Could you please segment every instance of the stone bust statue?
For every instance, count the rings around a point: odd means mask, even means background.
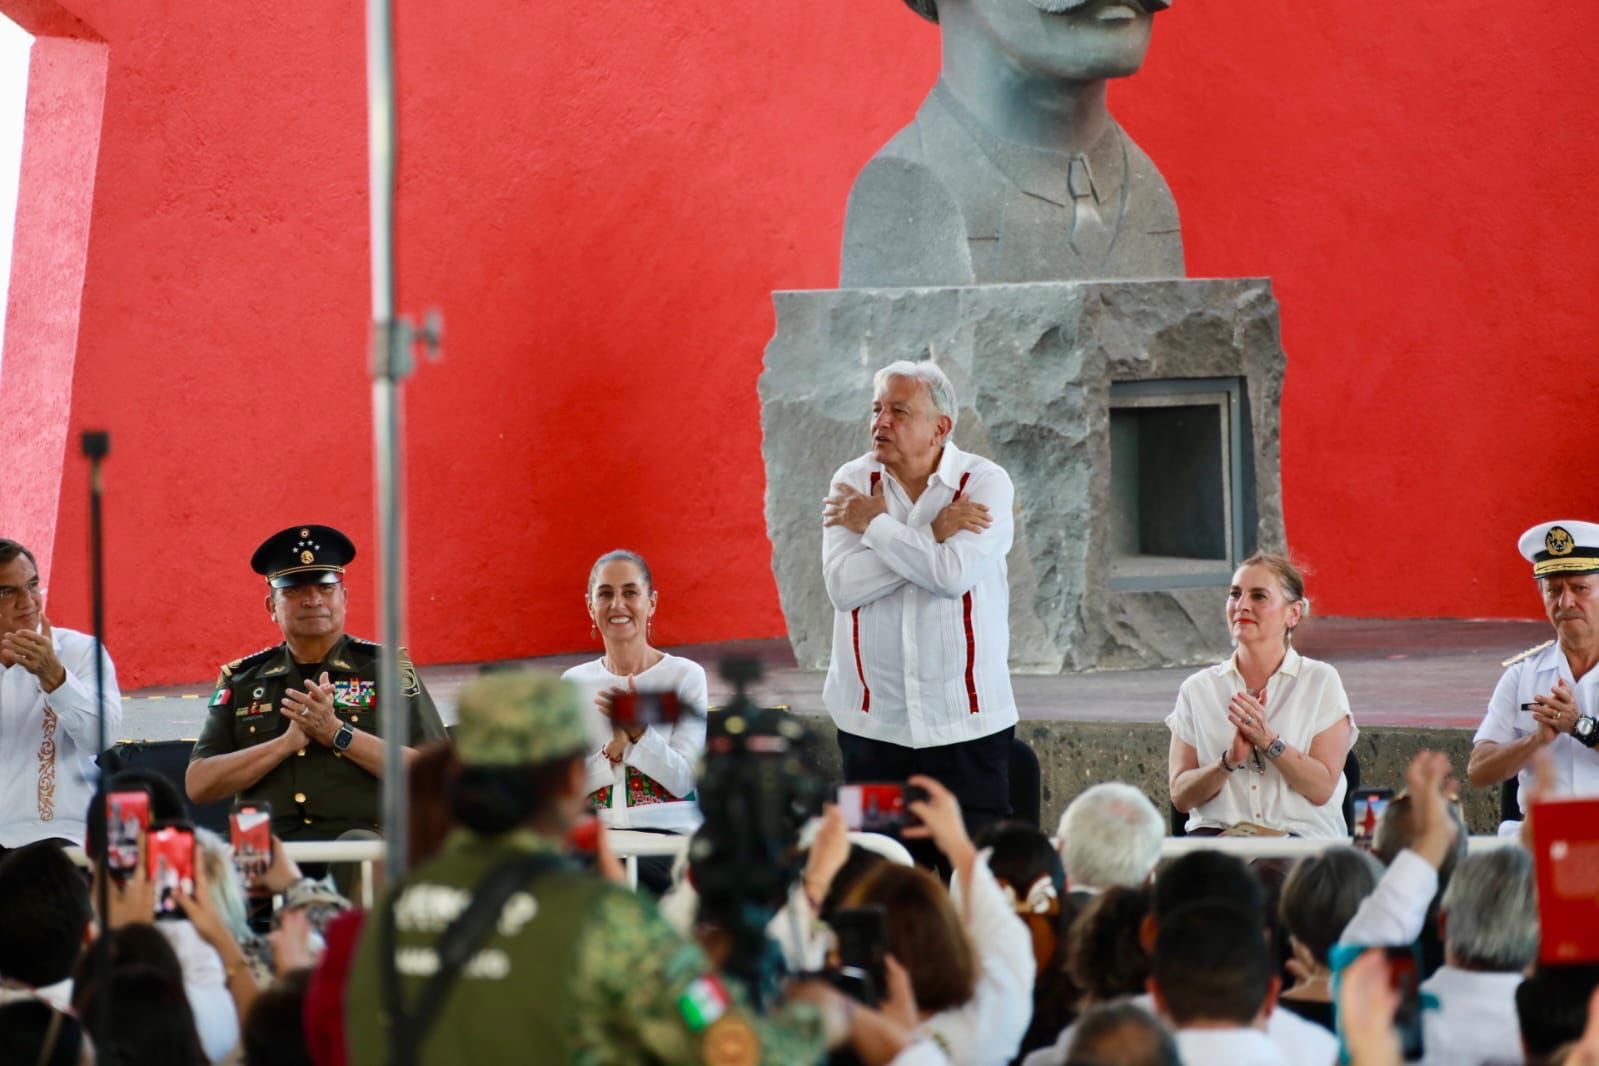
[[[953,286],[992,283],[1092,279],[1182,277],[1184,264],[1177,209],[1168,185],[1150,159],[1114,120],[1107,107],[1107,81],[1136,73],[1147,54],[1155,14],[1171,0],[904,0],[915,11],[942,26],[941,76],[913,120],[882,148],[857,177],[848,200],[842,258],[841,287]]]

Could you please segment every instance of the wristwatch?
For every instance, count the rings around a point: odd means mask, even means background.
[[[1591,748],[1599,743],[1599,721],[1589,715],[1581,715],[1574,724],[1573,734],[1577,740],[1585,746]]]
[[[331,745],[334,750],[341,753],[347,751],[353,742],[355,731],[351,725],[343,722],[331,741]]]
[[[1281,756],[1286,749],[1286,744],[1279,735],[1263,752],[1267,758],[1275,760]]]

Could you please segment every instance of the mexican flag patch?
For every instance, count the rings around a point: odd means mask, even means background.
[[[231,702],[231,688],[224,687],[216,690],[209,702],[209,707],[218,707],[225,706]]]
[[[678,1007],[690,1029],[697,1032],[712,1024],[724,1014],[730,1004],[730,998],[725,988],[716,976],[708,975],[697,979],[689,985],[679,1000]]]

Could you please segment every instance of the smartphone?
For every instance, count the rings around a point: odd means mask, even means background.
[[[835,938],[839,963],[833,983],[852,998],[865,1005],[875,1007],[886,993],[886,958],[888,951],[886,912],[882,906],[873,906],[839,909],[832,914],[829,923]]]
[[[177,900],[178,892],[191,897],[194,892],[195,842],[192,827],[185,823],[163,823],[151,828],[146,839],[147,870],[154,890],[156,920],[182,919],[184,914]]]
[[[243,806],[229,815],[230,837],[235,867],[246,884],[265,874],[272,863],[272,814],[270,804],[259,803]]]
[[[902,783],[862,783],[841,786],[838,791],[837,804],[849,830],[893,834],[918,821],[908,808],[909,803],[927,800],[926,789]]]
[[[1376,829],[1382,815],[1393,798],[1393,790],[1389,788],[1367,788],[1356,790],[1353,799],[1353,824],[1350,828],[1354,846],[1370,851],[1373,845]]]
[[[106,799],[106,864],[108,872],[119,880],[132,875],[138,868],[140,839],[148,828],[150,819],[150,795],[145,789],[108,792]]]
[[[1423,1058],[1424,1048],[1420,987],[1421,978],[1418,951],[1415,945],[1386,947],[1385,952],[1388,963],[1391,987],[1399,993],[1399,1004],[1394,1017],[1394,1026],[1398,1034],[1402,1056],[1405,1061],[1418,1061]]]
[[[611,705],[611,723],[617,726],[645,726],[676,723],[680,717],[683,710],[676,692],[626,692],[615,697]]]

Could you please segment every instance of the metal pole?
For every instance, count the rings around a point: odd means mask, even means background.
[[[91,617],[94,638],[96,730],[97,750],[101,759],[108,748],[105,713],[104,593],[102,523],[102,462],[109,453],[109,433],[102,431],[84,431],[81,437],[81,448],[90,465],[89,505]],[[98,912],[102,936],[109,931],[109,876],[107,867],[110,838],[110,812],[102,806],[101,823],[105,828],[94,862]],[[95,1009],[97,1026],[107,1027],[111,1022],[110,954],[101,953]],[[109,775],[102,772],[100,776],[99,801],[104,805],[109,792],[107,785]]]
[[[383,714],[385,753],[382,786],[382,815],[386,849],[385,877],[391,883],[403,876],[406,867],[407,799],[403,752],[407,737],[408,707],[402,691],[398,655],[404,632],[403,536],[404,526],[401,442],[402,381],[409,370],[409,341],[395,311],[394,254],[394,203],[396,187],[396,134],[393,24],[390,0],[367,0],[371,262],[372,266],[372,358],[376,520],[379,550],[380,657],[377,694]]]

